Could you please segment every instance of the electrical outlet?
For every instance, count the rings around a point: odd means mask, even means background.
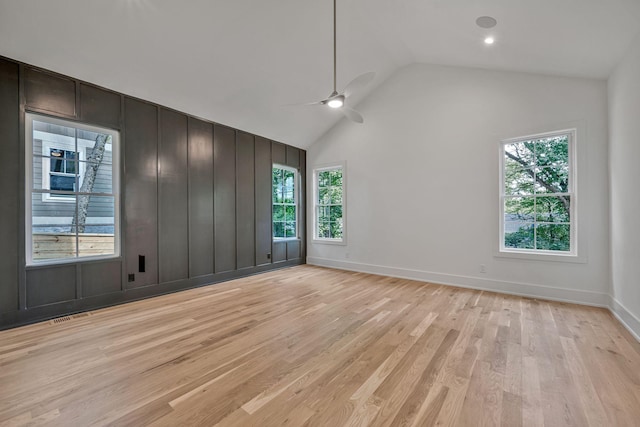
[[[128,282],[131,282],[135,281],[135,274],[128,274]]]
[[[480,267],[480,273],[486,273],[486,266],[485,264],[481,264]]]
[[[349,252],[346,252],[345,254],[345,258],[348,259],[349,259],[350,255]]]
[[[267,259],[271,259],[271,253],[267,253]]]

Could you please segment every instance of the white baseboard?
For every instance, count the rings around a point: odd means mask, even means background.
[[[347,261],[343,261],[314,257],[307,257],[307,264],[346,270],[382,275],[426,282],[502,293],[535,298],[608,308],[610,298],[608,294],[589,291],[552,287],[548,286],[488,279],[475,277],[438,273],[418,270],[368,264]]]
[[[640,342],[640,319],[631,312],[621,303],[615,298],[611,296],[610,300],[610,304],[609,308],[612,313],[631,334]]]

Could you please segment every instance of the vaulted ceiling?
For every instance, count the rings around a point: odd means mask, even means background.
[[[292,145],[307,147],[343,117],[337,112],[321,107],[289,107],[285,105],[319,100],[328,96],[332,89],[332,0],[107,0],[0,0],[0,54],[65,74]],[[399,68],[418,62],[606,79],[640,29],[640,0],[338,0],[338,89],[354,77],[369,70],[379,73],[372,84],[350,103],[354,105]],[[492,31],[476,27],[475,18],[484,15],[494,16],[499,23]],[[493,46],[484,46],[482,39],[490,33],[497,39]]]

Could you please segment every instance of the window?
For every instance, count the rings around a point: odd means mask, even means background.
[[[275,239],[292,238],[297,238],[297,226],[298,222],[297,218],[298,186],[297,170],[290,167],[278,165],[274,165],[272,171],[272,194],[273,236]]]
[[[79,157],[77,152],[68,150],[53,148],[48,148],[47,158],[49,161],[49,189],[61,191],[75,191],[76,178],[76,170],[77,160]]]
[[[501,143],[501,204],[500,251],[506,252],[565,255],[576,255],[576,210],[574,145],[576,130],[569,130],[512,139]]]
[[[27,235],[26,242],[28,264],[74,261],[80,258],[94,258],[113,257],[119,255],[118,145],[118,132],[111,130],[27,113],[26,128],[27,141],[26,212]]]
[[[343,173],[344,169],[343,165],[318,168],[314,172],[314,239],[318,241],[338,243],[344,242],[344,178]]]

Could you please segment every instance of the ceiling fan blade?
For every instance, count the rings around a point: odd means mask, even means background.
[[[372,81],[375,77],[376,73],[374,72],[367,72],[357,77],[350,82],[345,88],[343,92],[344,96],[347,97],[351,96],[352,94],[361,90]]]
[[[363,123],[364,121],[363,116],[358,112],[345,105],[338,109],[350,120],[357,123]]]
[[[286,104],[282,106],[284,107],[294,107],[307,106],[324,105],[325,101],[325,100],[321,101],[318,101],[314,102],[304,103]]]

